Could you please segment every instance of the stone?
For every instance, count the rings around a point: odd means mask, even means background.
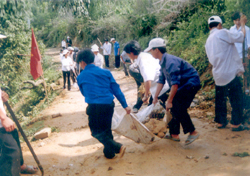
[[[157,135],[158,137],[162,138],[166,135],[162,132],[159,132]]]
[[[52,118],[54,118],[62,116],[61,113],[56,113],[58,114],[54,114],[53,113]]]
[[[51,133],[51,128],[47,127],[48,128],[45,128],[40,131],[36,133],[35,133],[34,137],[36,140],[41,139],[43,139],[49,137]]]

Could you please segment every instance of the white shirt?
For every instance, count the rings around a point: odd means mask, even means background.
[[[247,58],[247,53],[248,49],[250,46],[250,31],[248,27],[246,25],[245,28],[246,32],[245,43],[245,55]],[[242,51],[243,53],[242,48],[243,45],[242,42],[240,43],[235,43],[236,48],[241,59],[242,57],[243,59]],[[235,24],[234,27],[233,25],[230,29],[230,32],[232,32],[236,33],[241,32],[241,26],[238,30]]]
[[[103,49],[103,55],[110,55],[111,53],[111,47],[112,47],[111,43],[108,42],[106,45],[106,41],[103,45],[103,46],[100,47]]]
[[[65,47],[66,49],[66,42],[63,40],[61,43],[62,47]]]
[[[103,68],[104,59],[103,54],[102,56],[99,52],[96,56],[95,54],[94,63],[95,65],[101,68]]]
[[[227,85],[229,83],[236,77],[236,75],[240,74],[244,72],[244,68],[243,66],[242,59],[240,58],[234,43],[238,43],[243,42],[244,36],[243,32],[235,33],[233,33],[228,30],[224,29],[219,29],[215,28],[210,31],[210,34],[206,42],[205,47],[206,51],[209,61],[213,67],[212,71],[215,82],[216,85],[221,86]]]
[[[1,88],[0,90],[0,108],[4,113],[5,115],[6,113],[6,112],[3,105],[2,94]],[[3,127],[0,119],[0,128],[2,128]]]
[[[160,67],[159,60],[154,58],[151,54],[143,52],[141,52],[136,60],[137,64],[139,67],[140,72],[143,78],[144,82],[151,81],[151,84],[150,91],[153,97],[155,97],[154,96],[156,92],[158,79],[159,79],[160,71],[161,65]],[[164,93],[169,89],[169,87],[168,83],[166,83],[161,91],[159,95],[160,96]]]
[[[72,59],[68,56],[66,59],[65,56],[63,56],[61,61],[62,63],[62,71],[70,71],[70,69],[73,64]]]

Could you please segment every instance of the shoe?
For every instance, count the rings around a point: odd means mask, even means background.
[[[169,134],[166,134],[164,137],[164,139],[170,139],[177,142],[180,142],[180,138],[173,137]]]
[[[125,146],[121,146],[119,154],[120,154],[120,158],[122,158],[124,156],[126,148]]]
[[[34,174],[38,172],[38,168],[34,166],[26,165],[26,167],[25,168],[21,170],[21,174]]]
[[[134,113],[138,113],[138,109],[137,108],[133,108],[132,111]]]
[[[199,133],[195,135],[189,135],[186,141],[185,140],[185,145],[188,145],[195,141],[197,138],[198,140],[199,134]]]

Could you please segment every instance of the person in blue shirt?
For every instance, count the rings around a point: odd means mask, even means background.
[[[170,109],[173,117],[169,123],[169,127],[170,133],[165,136],[165,138],[174,140],[175,141],[180,141],[179,135],[180,131],[180,123],[183,128],[184,134],[190,133],[185,143],[187,145],[191,143],[199,137],[199,133],[196,131],[191,119],[187,111],[194,98],[197,91],[201,88],[199,76],[196,70],[189,63],[184,60],[180,58],[166,53],[166,44],[163,38],[153,38],[149,43],[149,47],[144,51],[151,53],[153,57],[159,59],[161,67],[159,79],[155,96],[154,97],[153,103],[156,104],[158,100],[158,96],[164,85],[166,80],[171,88],[169,96],[166,102],[166,110],[169,111]]]
[[[85,102],[89,104],[86,109],[86,114],[88,115],[89,125],[91,132],[92,136],[101,142],[104,146],[103,152],[106,158],[111,159],[115,157],[115,154],[119,153],[121,158],[123,156],[126,148],[121,144],[113,140],[111,128],[112,117],[114,112],[114,107],[115,105],[113,100],[115,96],[121,104],[127,113],[130,114],[131,108],[127,105],[125,97],[120,88],[113,77],[110,71],[106,69],[102,69],[94,65],[94,53],[89,49],[85,49],[78,53],[77,61],[83,70],[77,78],[77,82],[80,90],[82,94],[85,98]]]
[[[111,42],[114,44],[114,48],[115,62],[115,67],[118,68],[120,67],[120,48],[119,43],[114,39],[116,38],[111,38]]]

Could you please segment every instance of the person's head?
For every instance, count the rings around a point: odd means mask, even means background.
[[[63,49],[62,50],[61,48],[60,53],[63,53]]]
[[[134,60],[137,59],[137,58],[141,51],[141,48],[138,42],[134,40],[133,40],[129,42],[125,45],[124,50],[130,58],[130,59]]]
[[[71,37],[67,36],[67,40],[68,39]]]
[[[64,51],[63,49],[63,55],[66,59],[67,58],[69,51],[65,49]]]
[[[96,55],[97,55],[99,51],[99,47],[95,44],[91,47],[91,51]]]
[[[231,17],[234,23],[237,27],[240,27],[241,26],[240,19],[240,13],[239,12],[235,12],[232,16],[233,17]]]
[[[166,43],[164,39],[160,38],[156,38],[152,39],[149,43],[148,49],[147,47],[144,51],[146,52],[150,52],[153,57],[157,59],[160,59],[161,61],[162,56],[166,51]]]
[[[84,69],[86,65],[92,64],[94,61],[94,57],[95,59],[94,53],[90,50],[92,49],[86,49],[82,50],[78,53],[77,58],[77,62],[82,68],[83,69]]]
[[[220,17],[218,16],[211,16],[208,20],[209,30],[210,28],[210,30],[214,28],[221,29],[222,29],[222,21]]]
[[[107,38],[104,40],[106,44],[108,43],[108,39]]]
[[[115,38],[111,38],[110,42],[111,41],[113,43],[117,42],[116,41]]]

